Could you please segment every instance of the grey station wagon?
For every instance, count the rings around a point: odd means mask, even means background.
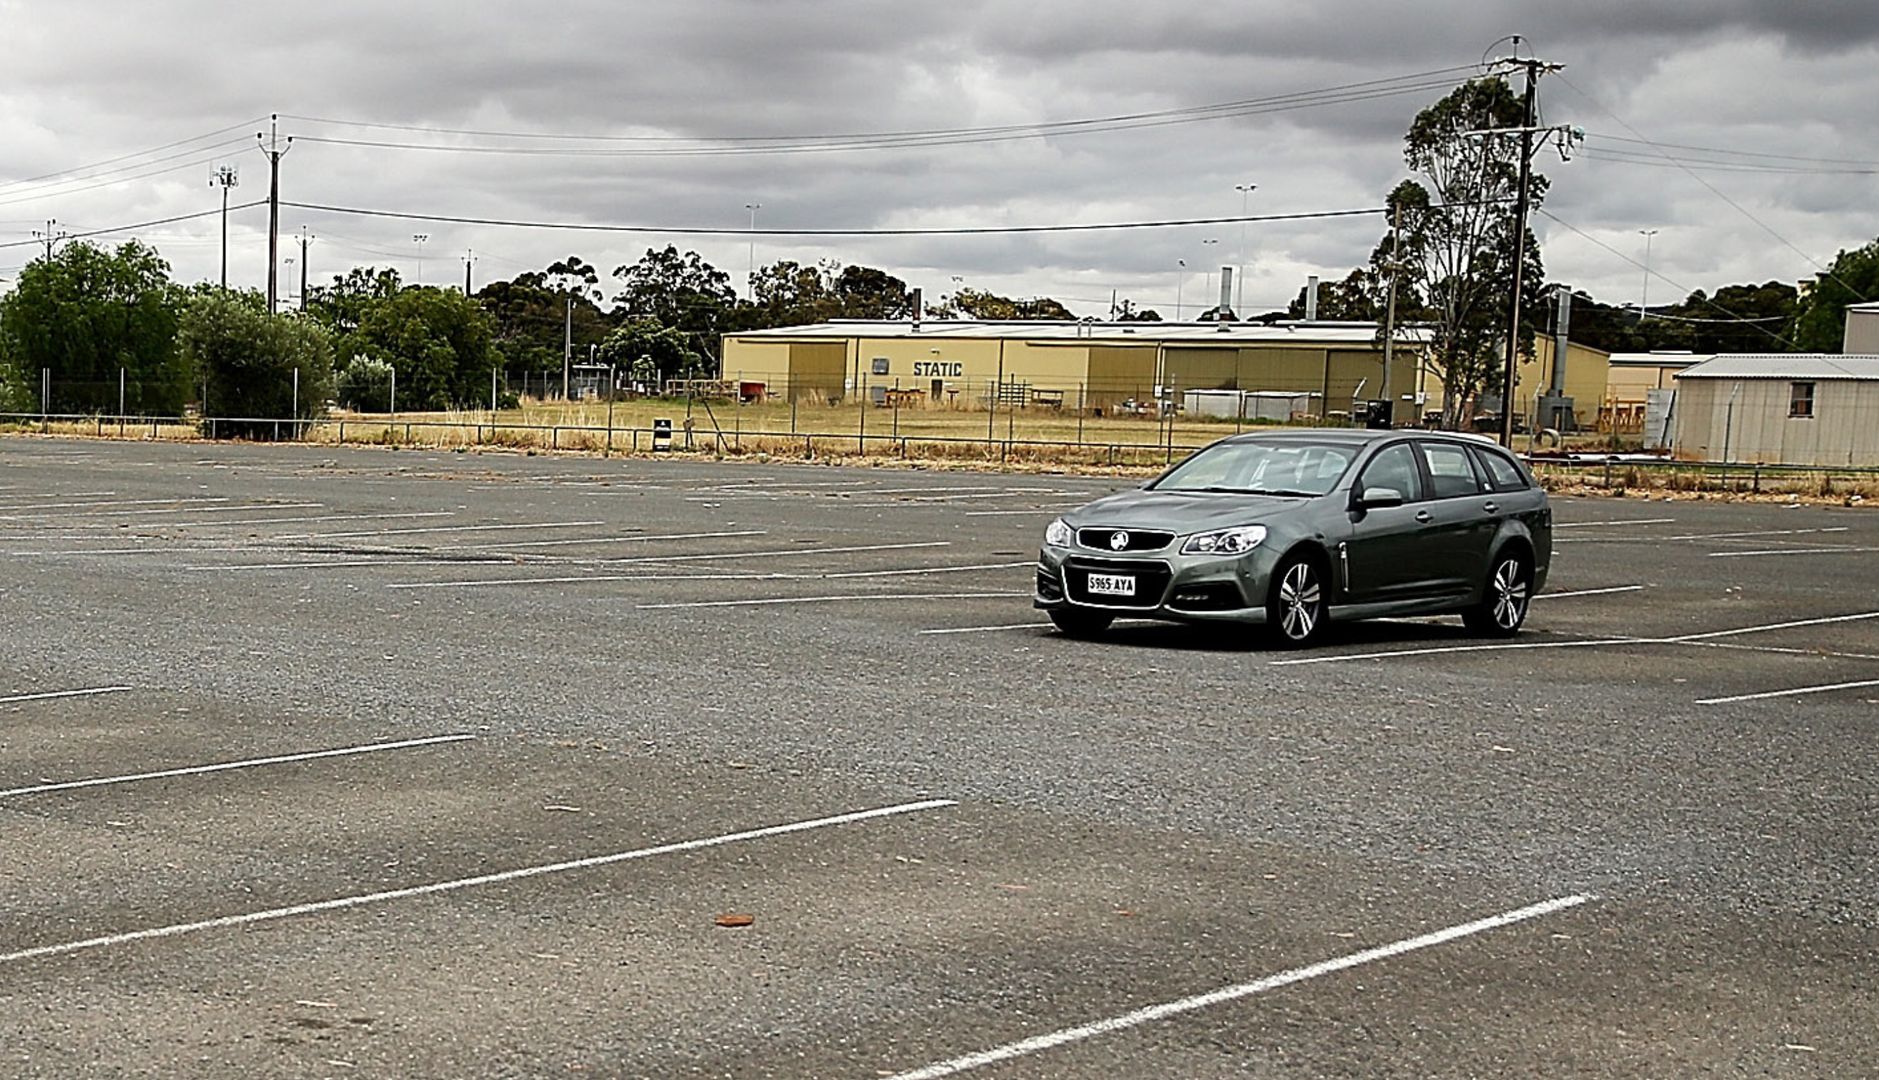
[[[1050,523],[1039,555],[1034,601],[1063,633],[1080,638],[1101,635],[1118,616],[1259,625],[1278,645],[1303,646],[1316,640],[1327,621],[1403,615],[1458,614],[1477,633],[1508,637],[1521,629],[1531,598],[1545,583],[1550,560],[1552,520],[1548,499],[1521,462],[1484,438],[1440,433],[1332,429],[1260,433],[1229,437],[1202,449],[1141,488],[1098,499]]]

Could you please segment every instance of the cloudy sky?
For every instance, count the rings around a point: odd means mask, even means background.
[[[1294,214],[1373,207],[1403,174],[1401,135],[1414,115],[1516,32],[1565,70],[1542,81],[1544,121],[1586,128],[1586,150],[1567,164],[1544,152],[1552,218],[1535,219],[1549,273],[1615,303],[1638,300],[1645,229],[1652,229],[1652,301],[1744,280],[1798,280],[1879,229],[1879,6],[1867,0],[1602,0],[1517,4],[1476,0],[1164,3],[1112,0],[955,0],[939,5],[806,0],[521,4],[79,0],[0,0],[8,63],[0,84],[0,244],[25,240],[50,217],[76,233],[216,208],[209,176],[219,162],[240,167],[236,204],[265,196],[268,169],[253,137],[271,112],[296,139],[281,168],[284,200],[339,207],[519,221],[644,226],[643,232],[575,232],[283,210],[282,233],[308,228],[316,280],[358,264],[391,265],[431,282],[460,282],[468,249],[478,285],[576,253],[606,270],[666,241],[697,249],[742,282],[749,258],[835,259],[884,267],[936,296],[959,285],[1063,298],[1080,314],[1104,314],[1112,291],[1171,316],[1178,294],[1190,318],[1218,265],[1246,262],[1245,310],[1281,306],[1312,272],[1334,278],[1365,259],[1385,227],[1381,216],[1088,232],[960,236],[743,236],[753,202],[759,229],[866,229],[1161,221],[1252,214]],[[218,274],[219,226],[213,217],[140,230],[188,281]],[[265,211],[231,215],[230,283],[256,286],[266,277]],[[1005,128],[913,147],[806,137]],[[1038,131],[1030,125],[1173,111],[1152,124]],[[35,249],[0,246],[0,278],[11,278]],[[1261,100],[1267,105],[1197,114],[1185,109]],[[682,236],[677,228],[731,229],[731,235]]]

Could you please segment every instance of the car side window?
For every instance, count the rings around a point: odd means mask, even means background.
[[[1496,490],[1505,491],[1524,490],[1529,485],[1518,466],[1510,459],[1497,452],[1481,448],[1474,450],[1477,461],[1481,464]]]
[[[1420,446],[1433,488],[1432,497],[1439,499],[1469,496],[1481,493],[1482,485],[1474,467],[1468,448],[1460,445],[1436,442],[1421,442]]]
[[[1415,461],[1414,450],[1410,443],[1404,442],[1391,445],[1379,451],[1365,466],[1358,484],[1358,492],[1376,488],[1388,488],[1400,492],[1406,502],[1419,501],[1423,496],[1420,472]]]

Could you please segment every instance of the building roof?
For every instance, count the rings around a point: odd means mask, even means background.
[[[1846,380],[1879,380],[1879,355],[1801,354],[1722,354],[1677,373],[1676,379],[1797,379],[1823,381]]]
[[[729,334],[727,338],[765,340],[812,340],[842,338],[996,339],[1033,341],[1094,342],[1117,344],[1189,344],[1194,345],[1294,343],[1316,345],[1371,346],[1379,336],[1376,323],[1328,322],[1280,322],[1271,324],[1244,322],[1177,322],[1009,321],[941,320],[927,319],[915,327],[907,321],[842,320]],[[1427,329],[1398,326],[1395,337],[1399,343],[1420,344],[1430,339]]]
[[[1871,301],[1867,302],[1857,303],[1847,305],[1845,310],[1851,312],[1874,313],[1879,313],[1879,301]]]
[[[1687,368],[1714,358],[1718,354],[1697,354],[1687,351],[1660,350],[1648,352],[1620,352],[1610,354],[1611,367],[1642,367],[1661,368],[1670,367]]]

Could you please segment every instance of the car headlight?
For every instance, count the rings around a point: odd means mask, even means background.
[[[1252,550],[1267,536],[1267,528],[1262,525],[1252,525],[1197,534],[1190,537],[1182,547],[1183,554],[1215,555],[1240,555]]]
[[[1044,541],[1047,546],[1063,548],[1073,546],[1073,531],[1064,520],[1060,518],[1053,521],[1045,530]]]

